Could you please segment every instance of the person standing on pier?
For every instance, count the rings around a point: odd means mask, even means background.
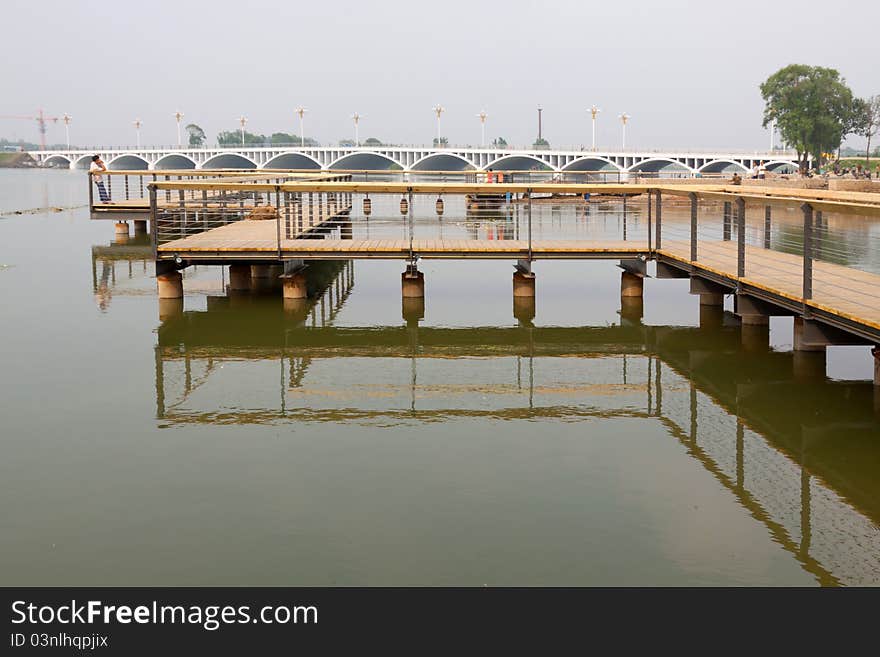
[[[110,198],[103,181],[103,176],[96,172],[108,171],[106,167],[99,155],[93,155],[89,170],[98,188],[100,200],[103,203],[110,203]]]

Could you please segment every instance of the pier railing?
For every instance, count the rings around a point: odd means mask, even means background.
[[[374,170],[355,169],[337,170],[293,169],[217,170],[201,169],[197,170],[109,170],[101,172],[88,172],[89,204],[92,210],[112,212],[141,208],[146,211],[149,197],[148,187],[151,183],[198,182],[280,182],[330,180],[338,176],[347,176],[349,180],[364,182],[386,181],[403,183],[432,181],[443,182],[530,184],[550,182],[562,184],[611,184],[697,179],[690,173],[678,171],[642,172],[622,172],[618,170],[565,171],[561,172],[546,170],[481,171],[467,170],[450,171]],[[698,180],[705,182],[721,182],[730,178],[725,174],[702,174]],[[99,178],[102,182],[109,201],[104,202],[95,183]],[[171,203],[172,191],[166,187],[163,201]]]

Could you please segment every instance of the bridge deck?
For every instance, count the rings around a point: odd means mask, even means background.
[[[180,239],[171,241],[157,247],[160,255],[174,254],[186,259],[200,260],[217,259],[277,258],[279,247],[276,222],[272,221],[241,221]],[[286,257],[326,259],[363,259],[368,258],[407,259],[410,254],[410,240],[296,239],[282,239],[279,246]],[[528,242],[523,240],[435,240],[415,239],[412,244],[413,252],[424,258],[520,259],[528,256]],[[646,240],[621,241],[597,240],[539,240],[532,243],[532,256],[539,259],[594,258],[630,257],[649,253]]]

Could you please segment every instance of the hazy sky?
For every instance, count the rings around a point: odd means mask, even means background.
[[[71,139],[75,144],[134,144],[133,118],[143,119],[142,144],[175,143],[175,109],[203,127],[213,143],[219,130],[237,129],[240,114],[249,118],[247,130],[299,132],[294,106],[307,106],[306,134],[326,143],[353,137],[352,112],[362,113],[360,136],[398,143],[429,143],[436,131],[432,105],[443,104],[442,132],[454,144],[480,143],[479,110],[488,111],[487,138],[503,136],[512,144],[531,143],[537,134],[537,104],[543,105],[544,135],[554,146],[590,143],[589,105],[600,106],[599,145],[620,147],[620,112],[630,113],[627,147],[766,149],[769,135],[761,126],[762,101],[757,86],[776,69],[793,62],[836,67],[858,96],[880,93],[878,66],[880,2],[868,0],[686,2],[678,0],[525,1],[367,2],[165,1],[1,0],[4,55],[0,61],[1,114],[31,114],[41,107],[50,115],[72,114]],[[0,136],[38,140],[35,124],[0,118]],[[49,141],[64,141],[64,128],[50,126]]]

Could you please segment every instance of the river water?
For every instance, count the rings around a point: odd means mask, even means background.
[[[423,320],[402,318],[399,261],[320,264],[312,268],[312,299],[306,307],[285,308],[277,289],[232,296],[225,292],[228,271],[204,266],[186,271],[184,313],[158,307],[148,237],[115,245],[112,222],[88,220],[83,172],[0,170],[0,278],[2,362],[0,496],[3,512],[1,582],[7,585],[857,585],[880,583],[880,426],[874,411],[871,359],[864,347],[829,347],[826,360],[796,360],[791,351],[791,318],[772,319],[769,349],[744,342],[730,313],[702,311],[684,280],[646,280],[644,308],[620,307],[620,270],[611,262],[539,262],[536,316],[519,320],[513,317],[510,262],[424,262],[426,297]],[[446,220],[450,230],[485,237],[503,229],[497,217],[474,218],[450,201]],[[539,206],[534,209],[547,234],[577,229],[578,205]],[[396,208],[374,203],[374,231],[394,224]],[[617,221],[621,208],[611,205],[592,215],[596,221]],[[15,209],[74,208],[15,215]]]

